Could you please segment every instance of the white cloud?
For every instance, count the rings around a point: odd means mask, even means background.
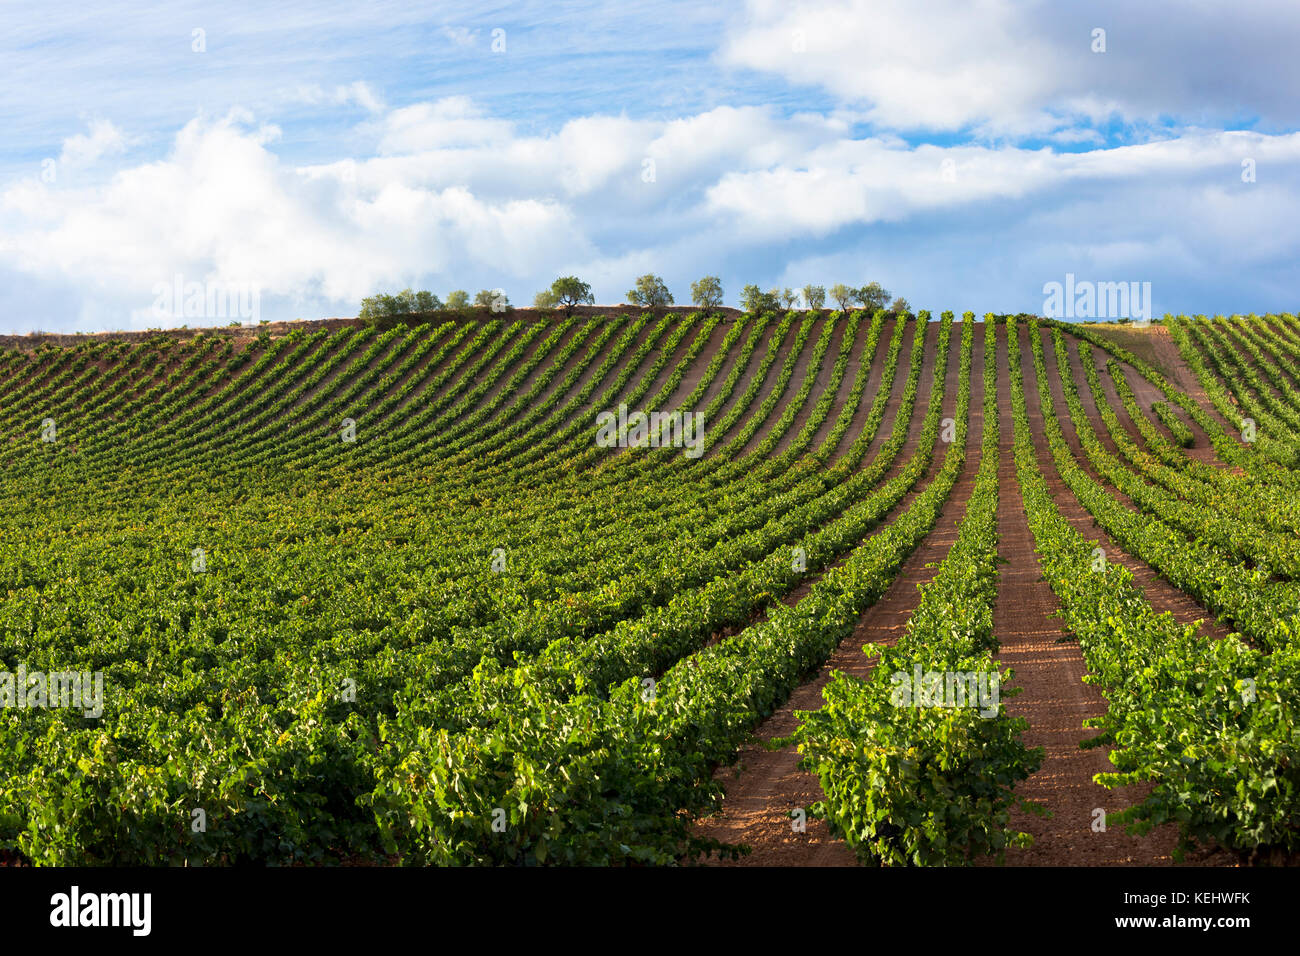
[[[510,122],[488,118],[467,96],[455,96],[441,99],[435,102],[424,102],[393,110],[382,118],[379,124],[379,151],[385,155],[407,154],[453,147],[478,146],[504,143],[511,137],[513,126]]]
[[[359,298],[381,287],[406,284],[431,273],[453,276],[488,263],[496,273],[509,276],[537,271],[558,235],[575,251],[584,248],[568,212],[553,202],[532,197],[490,202],[459,186],[439,189],[346,174],[347,164],[335,166],[332,175],[287,166],[270,149],[280,133],[274,126],[248,126],[246,115],[235,113],[216,121],[197,119],[184,126],[166,159],[122,169],[105,186],[66,190],[29,178],[0,192],[0,263],[22,270],[42,283],[63,279],[109,310],[145,323],[153,285],[181,273],[188,280],[250,285],[291,302],[314,297],[354,308]]]
[[[63,141],[59,162],[61,166],[72,168],[83,168],[95,165],[103,158],[118,155],[124,152],[127,146],[126,139],[120,130],[107,120],[98,119],[90,122],[90,130],[88,134],[76,134]]]
[[[1037,0],[747,0],[744,18],[737,18],[717,56],[724,65],[774,74],[791,83],[824,88],[845,104],[859,107],[878,129],[951,131],[970,130],[986,138],[1044,136],[1084,123],[1103,123],[1114,117],[1131,124],[1159,123],[1164,117],[1238,119],[1243,113],[1290,126],[1300,88],[1300,63],[1293,53],[1300,30],[1300,7],[1291,0],[1248,0],[1239,4],[1188,3],[1183,0],[1098,0],[1080,5]],[[1093,51],[1093,29],[1106,30],[1106,52]]]
[[[778,0],[752,0],[744,26],[729,37],[720,54],[725,63],[778,73],[791,82],[824,86],[845,101],[867,105],[867,118],[882,127],[897,129],[958,129],[976,122],[1019,123],[1054,91],[1057,81],[1052,47],[1032,31],[1021,6],[1006,0],[806,0],[792,4]]]
[[[593,281],[601,301],[618,301],[634,275],[650,270],[667,276],[683,298],[690,279],[740,263],[731,292],[745,282],[864,281],[866,276],[799,272],[842,267],[869,254],[892,271],[875,274],[923,307],[922,291],[963,281],[991,296],[989,262],[1014,253],[1023,259],[1001,268],[1017,289],[1096,266],[1111,274],[1185,267],[1210,276],[1231,261],[1234,275],[1291,257],[1300,247],[1296,194],[1300,136],[1192,131],[1172,139],[1080,153],[986,145],[914,146],[890,137],[854,139],[847,118],[727,107],[663,122],[612,116],[582,116],[545,135],[526,135],[462,97],[388,110],[358,125],[353,141],[371,141],[375,152],[312,165],[286,163],[284,133],[245,111],[191,120],[178,132],[167,156],[143,162],[119,155],[117,169],[93,183],[46,183],[34,174],[0,189],[0,275],[31,277],[32,289],[60,288],[81,302],[78,324],[157,324],[148,313],[153,286],[175,276],[262,289],[264,316],[350,314],[362,296],[387,288],[505,287],[520,302],[559,273],[578,272]],[[920,270],[943,246],[959,246],[972,261],[929,273]],[[79,155],[107,155],[126,135],[91,130]],[[971,241],[985,233],[1014,237],[1007,251]],[[1259,182],[1241,182],[1241,159],[1256,160]],[[655,159],[656,181],[644,181],[642,160]],[[1000,307],[996,297],[973,308]]]
[[[448,39],[456,46],[465,48],[469,48],[475,45],[477,36],[477,32],[465,27],[456,27],[444,26],[441,31],[442,35]]]
[[[953,147],[891,147],[877,140],[843,140],[810,150],[796,165],[784,164],[757,170],[729,172],[707,191],[708,204],[716,213],[728,215],[743,234],[787,239],[803,236],[823,236],[847,225],[899,221],[930,210],[952,209],[979,202],[1020,199],[1031,194],[1056,195],[1082,185],[1147,179],[1159,183],[1186,176],[1240,186],[1240,161],[1245,157],[1286,169],[1300,159],[1300,134],[1274,137],[1256,133],[1199,133],[1172,140],[1078,153],[969,145]]]
[[[318,84],[303,84],[282,92],[282,98],[287,102],[295,102],[315,106],[325,105],[342,106],[357,105],[371,113],[378,113],[384,110],[383,99],[364,81],[357,81],[350,84],[336,86],[330,91]]]

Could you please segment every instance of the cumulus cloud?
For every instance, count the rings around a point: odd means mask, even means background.
[[[1275,276],[1299,249],[1300,135],[1192,130],[1166,139],[1081,153],[973,143],[943,146],[855,135],[853,121],[841,113],[782,115],[772,108],[726,107],[663,121],[612,115],[577,117],[551,132],[531,135],[462,96],[389,109],[358,123],[348,138],[370,147],[328,163],[291,163],[284,129],[243,110],[191,119],[160,158],[137,158],[126,134],[96,125],[67,154],[113,161],[111,173],[86,184],[26,176],[0,189],[0,274],[47,297],[57,288],[81,303],[67,314],[81,327],[158,324],[150,310],[155,285],[174,278],[259,288],[264,317],[353,313],[362,296],[408,285],[435,289],[504,287],[520,302],[558,274],[577,272],[594,282],[599,300],[618,301],[636,273],[657,271],[684,297],[688,282],[706,272],[723,274],[733,295],[743,283],[881,280],[924,307],[922,292],[959,297],[973,308],[1034,308],[1033,290],[1069,271],[1169,276],[1174,268],[1206,276],[1245,277],[1256,294],[1281,295]],[[967,261],[942,263],[940,249],[959,250]],[[1257,177],[1244,182],[1241,164],[1249,159]],[[862,275],[864,260],[882,270]]]
[[[880,130],[972,131],[991,137],[1046,136],[1085,123],[1103,123],[1114,117],[1131,124],[1159,123],[1162,117],[1238,119],[1247,114],[1274,123],[1291,124],[1300,87],[1300,66],[1293,52],[1300,28],[1300,8],[1290,0],[1253,0],[1231,5],[1164,0],[1103,0],[1077,5],[1035,0],[748,0],[744,16],[735,23],[718,54],[724,64],[777,75],[790,83],[825,88],[844,103],[859,106]],[[1247,64],[1251,68],[1224,70],[1223,64]]]
[[[513,127],[510,122],[490,118],[467,96],[452,96],[433,102],[423,102],[388,112],[379,123],[379,151],[384,154],[409,154],[446,148],[505,144],[512,135]]]
[[[846,225],[903,220],[922,212],[955,208],[979,202],[1020,199],[1031,194],[1059,195],[1092,184],[1104,188],[1107,184],[1135,180],[1167,184],[1173,179],[1241,186],[1241,164],[1246,158],[1288,174],[1300,156],[1300,134],[1273,136],[1249,132],[1204,132],[1164,141],[1078,153],[974,145],[895,147],[878,140],[842,140],[809,150],[796,165],[785,163],[757,170],[729,172],[707,191],[707,203],[717,212],[732,217],[741,231],[778,238],[827,235]]]
[[[108,311],[148,325],[153,286],[180,274],[188,280],[250,286],[283,303],[311,301],[349,304],[381,287],[407,284],[430,273],[454,276],[484,262],[505,276],[534,272],[557,234],[578,251],[584,247],[567,210],[544,198],[522,197],[493,202],[455,185],[440,189],[372,176],[349,176],[344,164],[325,174],[284,164],[272,149],[281,132],[273,125],[254,125],[247,114],[235,112],[216,120],[199,118],[184,126],[167,158],[120,169],[108,184],[84,189],[65,188],[30,177],[0,192],[0,261],[44,283],[64,279]]]
[[[811,0],[792,4],[775,0],[752,0],[744,26],[729,37],[720,55],[727,63],[777,73],[795,83],[825,86],[846,101],[866,104],[869,120],[887,128],[955,129],[980,121],[1017,122],[1053,93],[1056,82],[1051,45],[1031,33],[1027,22],[1012,0]]]

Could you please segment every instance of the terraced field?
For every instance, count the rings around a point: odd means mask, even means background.
[[[1169,321],[1140,331],[1143,358],[1106,329],[1021,317],[796,312],[756,316],[670,314],[462,319],[386,329],[337,322],[254,336],[223,330],[0,349],[0,858],[12,863],[738,864],[1222,864],[1290,859],[1300,844],[1300,322],[1291,316]]]

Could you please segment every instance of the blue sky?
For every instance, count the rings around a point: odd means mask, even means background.
[[[1295,311],[1300,257],[1300,4],[1272,0],[1232,3],[1102,0],[1085,4],[999,0],[766,0],[718,5],[637,0],[618,3],[316,3],[39,6],[22,2],[0,5],[0,331],[13,332],[214,324],[250,317],[211,306],[186,313],[165,297],[173,287],[255,292],[259,319],[355,315],[361,295],[410,286],[435,290],[502,288],[520,305],[560,273],[587,278],[600,302],[619,302],[641,272],[660,273],[682,302],[700,274],[721,275],[730,303],[749,281],[765,287],[878,280],[919,308],[1040,312],[1044,284],[1065,278],[1151,282],[1156,313]]]

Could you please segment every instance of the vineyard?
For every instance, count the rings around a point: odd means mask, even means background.
[[[1020,317],[812,311],[733,314],[654,310],[639,314],[463,315],[416,324],[300,323],[279,335],[257,327],[10,343],[0,358],[0,863],[27,865],[186,865],[1171,864],[1293,862],[1300,847],[1300,321],[1292,316],[1168,319],[1140,329]]]

